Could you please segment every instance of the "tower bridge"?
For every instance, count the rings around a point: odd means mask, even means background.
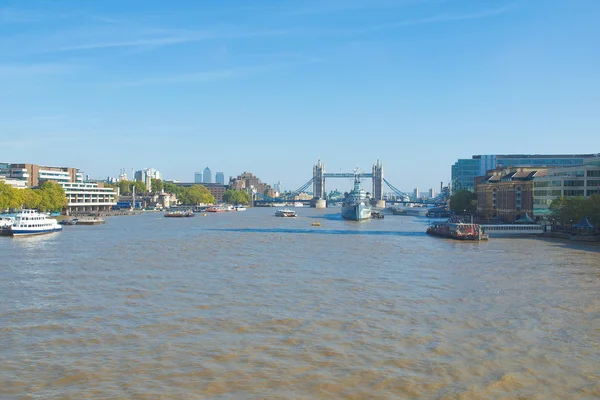
[[[326,204],[326,179],[339,178],[354,178],[357,174],[361,179],[365,178],[372,179],[372,189],[371,193],[378,207],[385,207],[385,201],[383,192],[384,184],[401,200],[386,200],[391,203],[413,203],[433,205],[446,205],[441,197],[424,201],[420,199],[415,199],[413,195],[399,190],[384,178],[384,172],[382,163],[378,160],[372,165],[372,172],[367,173],[355,172],[326,173],[324,164],[319,159],[313,167],[313,177],[307,182],[299,188],[291,192],[286,193],[277,198],[272,198],[256,193],[255,204],[260,204],[286,201],[300,201],[295,199],[300,193],[304,193],[312,183],[313,189],[313,200],[299,200],[302,202],[309,203],[318,207],[324,207]]]

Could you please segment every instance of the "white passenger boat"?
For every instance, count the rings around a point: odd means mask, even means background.
[[[281,209],[283,210],[278,210],[275,212],[275,216],[280,217],[296,217],[296,212],[292,210],[286,209]]]
[[[237,205],[235,208],[236,211],[246,211],[246,207],[245,207],[242,205]]]
[[[304,205],[303,203],[299,202],[294,202],[293,206],[296,207],[303,207]]]
[[[0,217],[0,229],[7,229],[14,224],[14,217]]]
[[[56,219],[52,218],[45,214],[40,213],[36,210],[28,209],[23,209],[16,214],[14,224],[8,228],[11,236],[17,236],[36,235],[50,233],[62,230],[62,226],[58,223]]]

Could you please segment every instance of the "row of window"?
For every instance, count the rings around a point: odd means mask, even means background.
[[[494,226],[495,225],[491,225],[489,226],[485,226],[483,227],[484,231],[534,231],[538,231],[542,229],[539,225],[531,225],[509,226],[504,226],[500,225]]]

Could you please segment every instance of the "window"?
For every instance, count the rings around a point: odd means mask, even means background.
[[[587,173],[587,177],[600,177],[600,170],[588,170]]]

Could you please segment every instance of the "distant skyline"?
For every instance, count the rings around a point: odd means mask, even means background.
[[[593,0],[564,1],[560,0],[306,0],[299,2],[246,1],[70,0],[4,0],[0,6],[0,161],[75,166],[96,179],[150,166],[159,170],[165,179],[193,180],[200,158],[203,164],[217,166],[231,177],[248,170],[265,182],[282,182],[285,189],[296,189],[312,177],[312,166],[320,158],[329,172],[352,171],[355,166],[368,171],[378,158],[383,163],[385,177],[402,191],[438,189],[440,182],[448,183],[453,162],[477,154],[550,153],[600,153],[600,50],[600,2]],[[346,189],[352,183],[332,181],[326,189]]]

